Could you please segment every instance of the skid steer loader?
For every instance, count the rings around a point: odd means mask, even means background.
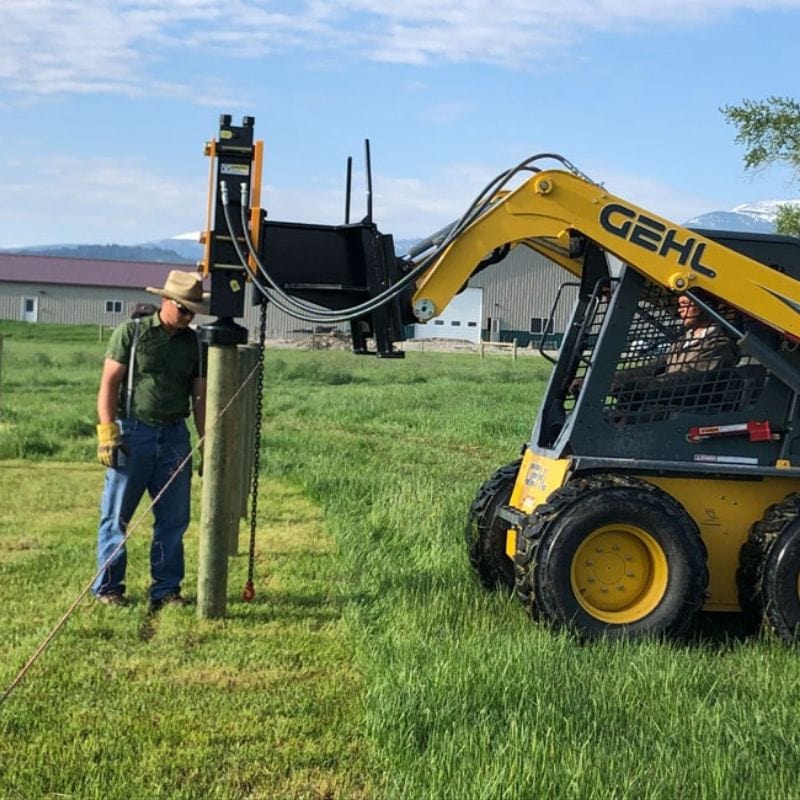
[[[405,258],[394,257],[391,236],[379,232],[369,212],[361,222],[349,223],[349,177],[345,225],[325,226],[271,221],[257,206],[261,148],[252,139],[253,118],[236,127],[223,115],[218,139],[206,149],[214,157],[204,269],[212,275],[211,311],[224,319],[242,315],[241,278],[254,282],[257,302],[268,301],[301,320],[331,323],[350,321],[355,351],[391,358],[407,323],[434,319],[477,270],[489,268],[515,246],[527,246],[564,268],[568,279],[556,302],[573,302],[572,314],[529,442],[518,460],[500,468],[482,485],[468,513],[467,544],[472,565],[483,584],[514,590],[531,617],[588,638],[681,633],[700,609],[743,613],[792,642],[800,631],[800,435],[797,422],[800,385],[800,239],[685,229],[611,194],[560,156],[545,153],[525,160],[490,183],[459,220],[420,243]],[[686,358],[681,355],[684,327],[678,308],[688,304],[703,317],[707,339]],[[542,169],[544,159],[558,162],[557,169]]]
[[[724,364],[716,353],[699,354],[688,369],[664,372],[665,353],[681,341],[678,295],[627,265],[613,278],[599,250],[585,258],[573,316],[544,397],[532,438],[521,459],[497,471],[480,489],[468,515],[467,540],[471,562],[484,585],[514,588],[530,616],[572,629],[587,637],[681,632],[699,610],[744,611],[755,620],[766,619],[784,638],[791,639],[800,621],[800,531],[798,483],[797,395],[778,375],[782,367],[797,368],[797,346],[746,313],[699,289],[691,295],[729,340],[731,356]],[[706,232],[702,235],[800,281],[800,241],[785,237]]]

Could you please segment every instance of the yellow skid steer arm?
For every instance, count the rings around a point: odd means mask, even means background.
[[[469,278],[474,268],[488,253],[506,244],[528,246],[576,275],[581,275],[581,259],[574,254],[582,239],[589,239],[656,283],[678,293],[696,289],[703,290],[796,341],[800,341],[800,284],[794,279],[609,193],[602,187],[562,170],[542,171],[494,203],[451,242],[418,279],[412,301],[414,316],[423,321],[439,314]]]

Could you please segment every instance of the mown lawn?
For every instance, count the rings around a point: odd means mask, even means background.
[[[356,358],[349,353],[268,352],[257,598],[249,607],[237,599],[246,569],[245,558],[232,559],[228,620],[199,622],[190,609],[170,609],[149,626],[144,609],[146,533],[131,544],[131,579],[138,605],[121,613],[86,602],[0,711],[0,797],[196,798],[645,798],[800,797],[800,735],[793,720],[800,697],[800,655],[770,641],[696,637],[683,643],[583,644],[532,625],[512,598],[484,592],[470,574],[461,539],[466,510],[478,485],[495,467],[513,460],[530,430],[548,371],[542,360],[423,353],[395,363]],[[23,340],[16,328],[6,340],[0,415],[0,636],[5,656],[0,664],[1,691],[92,574],[96,508],[103,471],[93,464],[93,404],[102,346],[90,341]],[[196,522],[188,535],[189,594],[196,574]]]

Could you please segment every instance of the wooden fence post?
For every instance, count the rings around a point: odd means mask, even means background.
[[[240,423],[232,409],[220,414],[236,391],[238,373],[236,345],[211,345],[208,350],[207,420],[211,423],[206,432],[204,473],[201,500],[201,521],[198,572],[197,613],[199,618],[216,618],[225,616],[227,597],[228,561],[231,538],[231,526],[234,519],[238,523],[239,499],[234,485],[237,474],[234,463],[242,455],[238,450],[239,439],[238,428]]]

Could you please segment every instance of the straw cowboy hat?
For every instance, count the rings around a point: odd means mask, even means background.
[[[188,308],[195,313],[204,314],[209,314],[209,293],[202,290],[202,276],[198,273],[173,270],[168,275],[163,289],[154,287],[146,287],[146,291],[178,302]]]

